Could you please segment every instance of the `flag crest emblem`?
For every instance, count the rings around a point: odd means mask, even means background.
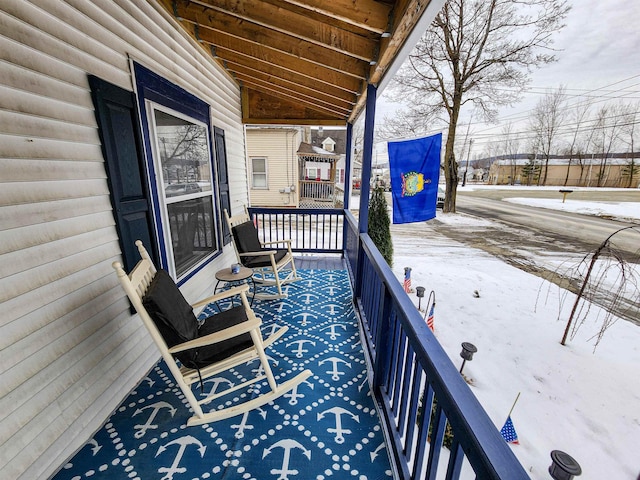
[[[402,197],[408,197],[413,196],[420,192],[424,190],[424,186],[425,182],[423,173],[412,172],[404,173],[402,175]],[[427,183],[431,183],[428,180]]]

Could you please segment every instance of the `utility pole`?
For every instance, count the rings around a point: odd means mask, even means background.
[[[470,153],[473,143],[474,139],[470,139],[469,141],[469,145],[466,162],[466,166],[462,184],[463,188],[466,184],[466,181],[469,164]]]

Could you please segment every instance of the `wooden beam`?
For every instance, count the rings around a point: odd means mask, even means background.
[[[295,102],[290,102],[281,98],[274,97],[268,94],[242,87],[242,103],[243,123],[248,124],[276,124],[299,125],[313,125],[344,126],[346,122],[345,117],[332,116],[313,110],[304,107]]]
[[[278,32],[269,31],[262,27],[242,21],[236,18],[219,13],[212,15],[208,13],[195,13],[191,11],[184,11],[178,8],[177,12],[184,23],[185,21],[198,26],[198,36],[200,40],[218,46],[222,46],[228,49],[246,53],[256,49],[271,49],[276,52],[296,58],[303,59],[323,67],[361,79],[366,79],[369,72],[369,63],[319,46]]]
[[[246,87],[256,91],[266,93],[274,97],[283,98],[299,104],[303,107],[318,111],[333,116],[345,118],[350,114],[350,109],[339,108],[332,104],[323,102],[315,98],[303,95],[294,91],[276,87],[272,84],[259,81],[254,78],[248,77],[237,76],[237,79]]]
[[[284,59],[280,56],[266,49],[261,51],[257,49],[250,52],[238,52],[217,46],[215,52],[217,56],[225,60],[266,72],[270,71],[277,76],[281,76],[282,71],[288,72],[302,76],[314,81],[317,86],[322,89],[324,85],[338,88],[351,94],[358,94],[362,85],[362,81],[316,65],[305,60],[288,58]]]
[[[284,0],[286,2],[346,23],[380,34],[384,33],[389,26],[392,7],[374,0],[359,0],[355,1],[349,0]]]
[[[359,59],[372,59],[377,49],[377,41],[351,32],[330,24],[321,22],[309,17],[260,0],[244,0],[240,2],[236,0],[178,0],[178,5],[186,1],[192,4],[197,4],[215,11],[224,13],[249,22],[304,40]]]
[[[323,98],[327,101],[333,102],[339,105],[349,106],[351,110],[356,103],[357,95],[344,91],[328,85],[320,85],[316,82],[304,77],[286,72],[280,72],[281,76],[276,76],[264,71],[259,71],[250,67],[232,62],[228,60],[223,63],[229,72],[238,75],[247,75],[261,80],[268,81],[285,88],[296,89],[302,92],[315,92],[318,96]]]

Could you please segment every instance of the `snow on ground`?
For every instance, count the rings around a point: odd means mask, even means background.
[[[521,444],[510,447],[533,479],[549,479],[550,452],[555,449],[565,451],[580,463],[583,473],[580,479],[638,479],[640,472],[640,383],[640,328],[620,319],[608,332],[594,351],[594,335],[600,330],[596,319],[604,316],[598,307],[592,307],[588,319],[566,347],[559,344],[575,297],[538,277],[521,271],[479,250],[475,250],[435,233],[426,222],[392,227],[395,254],[393,270],[400,282],[404,277],[404,266],[411,266],[412,287],[424,287],[436,293],[435,334],[456,366],[461,364],[461,342],[468,341],[479,347],[472,361],[465,364],[464,373],[472,383],[471,388],[497,427],[501,428],[517,395],[522,394],[511,416]],[[488,221],[462,215],[439,215],[438,219],[451,224],[480,225]],[[628,205],[615,215],[638,218],[638,204]],[[412,300],[418,305],[418,298],[411,293]],[[568,201],[564,205],[584,202]],[[605,209],[609,203],[597,207]]]

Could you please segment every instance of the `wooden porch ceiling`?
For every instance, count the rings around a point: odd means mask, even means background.
[[[432,0],[158,0],[203,47],[211,55],[237,80],[241,87],[243,104],[243,122],[250,124],[342,125],[354,120],[365,105],[367,83],[378,84],[391,65]]]

